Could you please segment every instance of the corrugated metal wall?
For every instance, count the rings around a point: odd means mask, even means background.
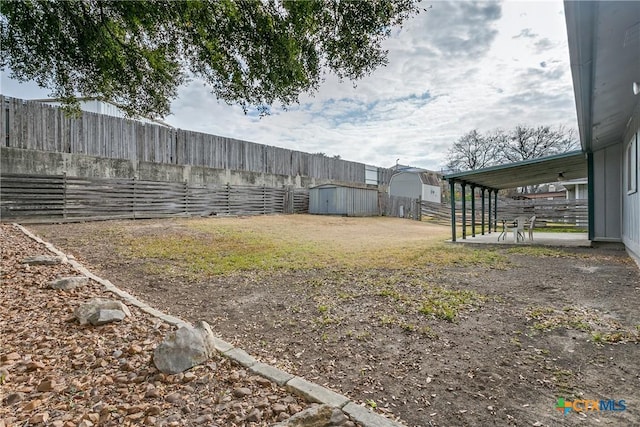
[[[309,213],[314,214],[342,215],[351,216],[377,216],[381,214],[378,204],[378,190],[369,188],[360,188],[332,185],[324,185],[312,188],[309,190]]]

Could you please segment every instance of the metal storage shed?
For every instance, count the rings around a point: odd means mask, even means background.
[[[368,188],[330,184],[325,184],[311,188],[309,196],[309,213],[314,214],[357,216],[379,216],[378,192],[377,188]]]
[[[436,172],[420,171],[403,171],[395,174],[391,177],[389,188],[389,193],[391,196],[410,197],[415,199],[419,198],[422,200],[437,203],[441,203],[441,192],[440,181]]]

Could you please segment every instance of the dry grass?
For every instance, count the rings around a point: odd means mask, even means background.
[[[115,223],[100,234],[121,253],[133,258],[164,261],[149,265],[154,271],[172,275],[207,276],[244,271],[300,270],[324,268],[376,268],[401,269],[419,266],[440,266],[481,264],[501,268],[506,261],[496,251],[476,249],[445,244],[449,231],[448,227],[394,218],[355,218],[300,215],[276,215],[239,218],[178,219],[164,223],[161,230],[151,223],[147,226],[136,223]]]

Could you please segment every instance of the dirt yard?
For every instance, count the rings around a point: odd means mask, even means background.
[[[609,249],[560,249],[529,247],[475,247],[445,243],[449,228],[392,218],[347,218],[294,215],[257,217],[127,221],[27,226],[30,230],[74,256],[99,275],[166,312],[191,321],[205,319],[220,337],[245,349],[255,357],[330,388],[410,426],[569,425],[640,425],[640,273],[624,251]],[[571,411],[565,415],[555,408],[559,400],[624,400],[626,411]]]

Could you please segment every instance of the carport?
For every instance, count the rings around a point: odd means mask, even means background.
[[[475,189],[481,189],[481,234],[485,235],[485,212],[488,212],[488,232],[495,231],[497,226],[498,212],[498,190],[554,182],[558,180],[567,180],[588,177],[589,221],[589,239],[592,239],[593,219],[593,194],[592,179],[589,172],[594,169],[588,165],[592,161],[592,156],[579,151],[573,151],[562,154],[469,171],[447,174],[443,178],[449,182],[450,189],[452,241],[456,242],[456,206],[455,185],[459,184],[461,188],[462,239],[467,239],[466,212],[466,191],[468,186],[471,190],[471,225],[471,235],[475,237],[476,222]]]

